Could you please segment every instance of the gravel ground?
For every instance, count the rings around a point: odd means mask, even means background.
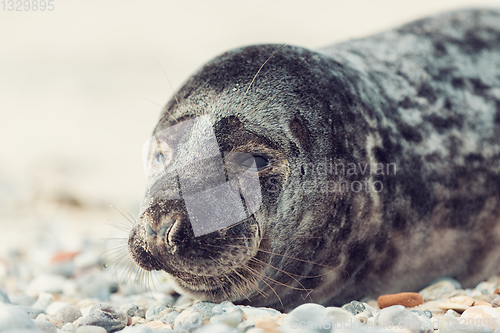
[[[2,180],[0,198],[4,204],[0,209],[2,228],[0,247],[0,332],[149,332],[153,331],[176,332],[246,332],[251,333],[274,332],[434,332],[500,332],[500,277],[494,277],[477,285],[475,289],[462,289],[459,283],[451,279],[443,279],[416,294],[393,295],[378,299],[355,300],[341,307],[326,307],[311,303],[300,306],[287,314],[271,309],[235,305],[229,302],[218,304],[193,300],[176,293],[161,274],[146,276],[137,273],[126,259],[126,236],[131,218],[123,209],[110,208],[108,204],[86,200],[73,193],[56,190],[42,192],[25,190],[30,186],[14,186],[10,181]]]

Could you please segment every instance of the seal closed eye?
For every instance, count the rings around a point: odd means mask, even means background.
[[[345,42],[315,51],[293,46],[259,45],[234,49],[212,60],[191,77],[166,106],[145,151],[148,188],[139,219],[130,232],[129,251],[134,262],[145,270],[162,270],[168,273],[179,292],[213,302],[228,300],[238,303],[289,309],[309,300],[330,305],[385,293],[417,290],[440,276],[451,276],[467,287],[499,271],[500,250],[500,84],[500,12],[493,10],[462,10],[426,18],[371,37]]]

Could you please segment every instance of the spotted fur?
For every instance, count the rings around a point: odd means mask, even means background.
[[[500,271],[500,93],[500,10],[462,10],[430,17],[371,37],[338,44],[316,51],[290,46],[260,45],[232,50],[214,59],[188,80],[176,95],[180,104],[170,100],[156,128],[155,133],[175,123],[176,118],[209,114],[213,117],[215,133],[221,150],[265,152],[273,158],[271,167],[260,174],[264,205],[250,219],[227,232],[216,232],[196,240],[185,221],[178,244],[189,244],[184,253],[155,255],[163,238],[148,239],[143,230],[171,212],[184,214],[183,208],[159,195],[164,189],[151,190],[146,196],[144,212],[132,232],[129,243],[133,259],[145,269],[163,269],[170,273],[182,291],[203,299],[219,301],[229,297],[234,302],[290,308],[309,300],[326,304],[336,304],[382,293],[417,290],[440,276],[452,276],[467,286]],[[214,269],[223,271],[224,259],[237,269],[239,274],[212,277]],[[193,287],[192,274],[214,281],[210,290]],[[248,259],[248,253],[233,251],[246,246],[253,249],[256,260]],[[258,251],[249,245],[249,239],[258,239]],[[262,69],[246,94],[247,88],[263,63]],[[179,270],[192,273],[189,277],[178,274]],[[212,262],[208,259],[213,256],[224,258]]]

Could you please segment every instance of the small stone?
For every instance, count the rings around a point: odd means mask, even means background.
[[[142,324],[140,325],[147,323],[147,320],[146,322],[145,318],[138,317],[134,316],[135,317],[132,317],[130,322],[129,324],[128,322],[129,326],[133,326],[137,324]]]
[[[134,316],[140,317],[145,319],[146,310],[142,308],[140,308],[135,311]]]
[[[353,320],[354,316],[352,313],[344,309],[337,307],[327,307],[326,310],[326,314],[328,317],[333,323],[340,324],[340,327],[344,327],[342,328],[348,327]]]
[[[213,324],[205,325],[196,330],[196,333],[215,333],[213,332],[222,333],[235,333],[235,332],[234,328],[228,326],[221,323],[217,323]],[[278,331],[274,331],[272,332],[276,332]]]
[[[152,321],[150,321],[148,322],[143,325],[152,329],[173,329],[173,328],[172,324],[167,324],[163,322],[156,320]]]
[[[202,320],[209,320],[214,314],[213,308],[218,305],[216,303],[204,302],[199,302],[194,304],[186,310],[198,311],[202,316]],[[227,305],[229,306],[223,307],[225,313],[226,312],[230,312],[237,307],[233,305],[233,306]],[[228,302],[231,304],[233,303]]]
[[[152,306],[146,311],[145,316],[146,320],[149,321],[156,320],[156,317],[159,313],[168,308],[168,305],[162,302],[158,303],[157,303]]]
[[[472,297],[468,296],[457,296],[449,298],[449,302],[459,304],[470,307],[471,306],[473,305],[475,301],[474,300]]]
[[[82,326],[99,326],[105,329],[109,332],[117,331],[125,327],[129,322],[129,317],[125,314],[116,310],[115,308],[110,305],[101,303],[96,303],[92,308],[89,313],[86,317],[79,318],[76,322],[78,328]]]
[[[51,322],[60,329],[67,323],[72,323],[82,316],[82,314],[79,308],[73,305],[67,305],[62,307],[52,314],[48,316],[49,321]]]
[[[486,306],[477,306],[466,310],[462,315],[460,319],[461,319],[468,323],[473,322],[474,329],[479,326],[484,330],[491,329],[492,333],[497,328],[500,321],[500,312],[490,307]]]
[[[28,306],[16,306],[17,308],[21,310],[27,314],[33,319],[37,318],[43,311],[42,309],[39,309]]]
[[[119,332],[122,333],[153,333],[154,331],[149,327],[143,325],[139,326],[131,327],[132,326],[127,327],[121,331]]]
[[[494,294],[496,294],[500,295],[500,287],[498,287],[494,292]]]
[[[55,302],[50,303],[46,309],[46,313],[50,315],[50,314],[54,314],[58,312],[60,309],[73,304],[66,302],[57,301]]]
[[[225,301],[212,307],[212,314],[215,315],[223,314],[224,313],[230,311],[237,306],[228,301]],[[253,309],[255,309],[252,307],[247,307]],[[244,310],[242,306],[242,310],[245,311],[245,308]]]
[[[500,306],[500,296],[492,300],[491,304],[493,308],[499,308]]]
[[[31,306],[35,303],[36,299],[34,297],[25,295],[11,295],[10,300],[11,304],[15,305],[26,306]]]
[[[74,326],[72,323],[68,323],[62,326],[61,331],[69,333],[75,333],[76,328]]]
[[[479,300],[475,300],[473,306],[488,306],[492,307],[492,304],[485,301]]]
[[[177,316],[176,317],[174,321],[174,327],[177,329],[190,331],[202,325],[202,314],[198,311],[187,309],[182,312]]]
[[[98,326],[89,325],[87,326],[81,326],[76,329],[76,333],[107,333],[107,331],[105,328]]]
[[[10,304],[11,302],[7,293],[1,289],[0,290],[0,302],[2,302],[6,304]]]
[[[423,303],[423,297],[419,293],[407,292],[403,292],[405,293],[391,294],[383,295],[378,297],[377,301],[380,309],[395,305],[401,305],[407,307],[414,307],[419,305]]]
[[[74,260],[72,259],[80,253],[78,252],[58,252],[50,259],[51,263],[59,263],[71,261]]]
[[[37,296],[42,293],[61,293],[64,285],[67,280],[64,276],[60,275],[52,274],[43,274],[34,278],[28,285],[25,291],[27,295],[33,296]]]
[[[35,320],[35,324],[37,332],[52,333],[57,333],[57,328],[53,323],[46,321],[40,320]]]
[[[54,297],[52,294],[48,293],[41,293],[36,301],[33,305],[34,308],[43,309],[41,310],[46,310],[50,303],[52,303],[54,299]]]
[[[358,301],[350,301],[352,302],[343,305],[342,308],[350,312],[354,315],[357,315],[358,313],[362,313],[366,308],[364,304],[366,304]]]
[[[33,320],[25,313],[22,310],[18,309],[14,306],[8,304],[0,303],[0,332],[12,330],[31,329],[35,329],[35,324]]]
[[[274,320],[270,318],[266,317],[257,319],[254,320],[255,326],[256,328],[261,329],[265,332],[278,332],[277,327],[278,329],[279,324]],[[319,332],[323,332],[321,331],[316,331]],[[329,331],[324,331],[327,332]]]
[[[448,302],[442,302],[444,303],[439,303],[438,307],[443,310],[450,310],[450,309],[458,312],[461,313],[470,308],[469,306],[463,304]]]
[[[430,325],[430,321],[427,323],[423,323],[421,319],[415,314],[411,312],[401,305],[395,305],[382,309],[378,312],[374,318],[374,324],[378,327],[384,329],[396,327],[405,329],[411,332],[418,333],[422,330],[428,328],[425,326]]]
[[[425,288],[418,293],[421,294],[424,299],[437,299],[456,290],[457,289],[461,288],[459,283],[455,280],[451,279],[445,279],[436,282]]]
[[[256,308],[249,306],[238,306],[244,313],[248,318],[263,317],[263,316],[268,317],[277,316],[275,315],[280,315],[282,314],[278,311],[274,309],[268,308]],[[215,313],[215,306],[213,312]]]
[[[179,312],[172,309],[174,311],[171,311],[162,316],[158,316],[159,320],[163,322],[168,324],[172,324],[175,322],[175,318],[180,314]],[[164,313],[165,311],[161,312]]]
[[[119,311],[120,311],[126,314],[131,317],[133,317],[139,308],[137,305],[130,303],[126,303],[121,306],[120,305]]]
[[[236,327],[242,322],[244,314],[242,310],[237,307],[236,306],[233,310],[210,318],[210,322],[214,324],[221,323],[231,327]]]
[[[290,312],[285,318],[283,324],[284,329],[291,331],[295,329],[308,330],[314,330],[318,332],[330,332],[332,321],[328,315],[327,309],[319,304],[308,303],[299,306]],[[257,317],[254,321],[256,326],[265,329],[270,329],[267,324],[264,326],[260,326]],[[346,310],[339,309],[345,312],[352,316],[352,314]]]

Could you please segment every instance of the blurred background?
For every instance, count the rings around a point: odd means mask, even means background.
[[[174,93],[164,73],[176,90],[191,73],[211,58],[233,47],[257,43],[285,43],[317,48],[348,39],[369,35],[433,13],[463,7],[500,6],[500,0],[338,1],[236,1],[96,0],[53,0],[54,11],[9,11],[2,2],[0,11],[0,252],[13,245],[25,247],[50,233],[49,242],[65,249],[78,248],[83,236],[100,239],[107,236],[103,226],[108,223],[127,224],[126,219],[121,213],[137,216],[145,187],[140,148],[151,134],[162,107]]]

